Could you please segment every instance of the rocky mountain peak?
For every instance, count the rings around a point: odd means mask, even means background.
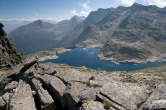
[[[21,55],[17,50],[12,41],[7,35],[5,31],[3,29],[4,26],[1,22],[0,25],[0,69],[6,67],[11,67],[13,65],[20,63],[22,59]]]
[[[134,7],[140,7],[144,6],[144,5],[137,3],[135,3],[131,6]]]
[[[41,20],[36,20],[38,21],[34,21],[33,24],[40,27],[44,26],[45,22]]]
[[[3,30],[4,25],[1,23],[0,24],[0,37],[5,35],[5,32]]]
[[[42,20],[37,20],[34,22],[41,24],[42,22]]]
[[[148,8],[150,6],[145,6],[141,4],[135,3],[131,6],[131,10],[135,10],[133,11],[139,10],[143,10]]]
[[[85,19],[85,17],[81,16],[74,16],[69,20],[72,20],[81,21]]]

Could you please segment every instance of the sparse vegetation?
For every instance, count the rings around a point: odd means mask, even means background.
[[[0,71],[7,71],[9,69],[5,67],[4,68],[0,68]]]
[[[110,102],[107,101],[103,101],[104,108],[107,110],[111,109],[109,108],[113,106]]]
[[[88,79],[91,80],[95,80],[95,78],[96,77],[92,76]]]
[[[130,77],[129,79],[128,77],[126,78],[121,79],[122,82],[133,83],[137,83],[137,79],[136,81],[135,79]]]
[[[142,105],[146,102],[144,101],[141,102],[137,104],[137,108],[140,108],[141,106]]]
[[[84,84],[89,87],[99,88],[103,86],[96,84],[91,84],[90,81],[84,82],[86,81],[78,81],[83,84]]]

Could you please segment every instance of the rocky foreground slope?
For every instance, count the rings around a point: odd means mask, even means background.
[[[35,60],[24,65],[18,66],[13,70],[3,71],[0,72],[4,77],[0,81],[0,110],[57,110],[162,110],[166,110],[166,85],[165,81],[166,76],[165,67],[151,69],[152,71],[147,70],[128,73],[126,72],[113,72],[97,71],[89,69],[82,67],[78,68],[65,65],[54,64],[50,63],[44,64],[38,64]]]

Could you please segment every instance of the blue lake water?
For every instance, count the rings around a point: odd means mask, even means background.
[[[129,63],[124,63],[116,64],[110,61],[102,60],[101,60],[97,57],[100,52],[100,48],[75,48],[70,51],[60,54],[58,54],[59,58],[57,59],[51,59],[40,62],[43,63],[51,62],[61,64],[67,64],[71,66],[84,66],[88,68],[96,69],[97,70],[114,71],[132,71],[136,70],[141,69],[152,67],[160,66],[162,65],[166,65],[166,62],[157,62],[151,63],[149,62],[145,64]]]

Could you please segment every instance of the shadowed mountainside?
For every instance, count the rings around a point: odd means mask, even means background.
[[[21,54],[18,52],[12,41],[8,36],[3,29],[3,24],[0,23],[0,68],[7,67],[9,67],[13,65],[19,64],[21,62],[22,58]]]
[[[56,24],[54,24],[46,22],[39,20],[36,21],[26,25],[20,27],[10,33],[10,35],[15,43],[17,48],[24,54],[32,53],[38,51],[45,50],[57,47],[57,42],[58,42],[67,34],[72,30],[79,24],[81,23],[84,18],[75,16],[69,20],[65,20],[60,22]]]

